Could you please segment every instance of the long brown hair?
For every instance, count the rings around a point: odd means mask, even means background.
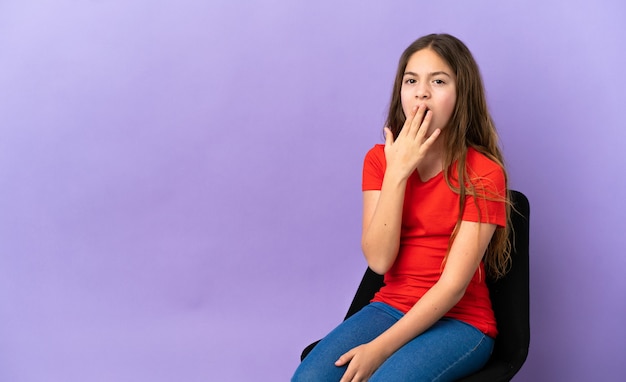
[[[406,120],[402,107],[401,98],[402,79],[409,59],[416,52],[423,49],[431,49],[443,59],[452,69],[456,76],[456,104],[448,126],[440,132],[444,145],[444,179],[452,191],[460,195],[460,208],[457,222],[450,239],[448,251],[455,238],[463,215],[466,196],[474,196],[475,202],[480,198],[491,200],[502,200],[496,195],[488,195],[485,190],[477,190],[467,173],[466,160],[468,148],[472,147],[502,167],[508,191],[508,180],[502,153],[498,145],[498,138],[494,123],[488,110],[483,84],[478,66],[470,51],[462,41],[448,34],[431,34],[420,38],[411,44],[401,55],[396,75],[386,124],[396,139]],[[511,262],[511,244],[509,239],[511,202],[507,191],[505,199],[507,222],[506,227],[497,227],[483,259],[488,274],[496,279],[506,274]],[[457,172],[453,171],[455,161]],[[452,185],[451,178],[458,186]]]

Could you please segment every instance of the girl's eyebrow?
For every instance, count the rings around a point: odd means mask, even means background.
[[[429,77],[433,77],[439,75],[444,75],[450,78],[452,78],[447,72],[443,71],[436,71],[428,74]],[[404,77],[405,76],[409,75],[417,77],[419,76],[417,74],[413,72],[408,71],[404,73]]]

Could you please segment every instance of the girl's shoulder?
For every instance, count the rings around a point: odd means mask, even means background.
[[[466,161],[467,166],[471,168],[475,172],[482,173],[486,172],[489,173],[495,171],[503,171],[502,167],[496,162],[474,148],[470,147],[467,152]]]
[[[386,167],[386,160],[384,152],[384,145],[378,144],[369,150],[365,156],[363,167],[363,190],[380,190]]]
[[[498,190],[504,190],[506,187],[506,177],[504,168],[499,164],[484,154],[472,148],[469,148],[467,153],[466,162],[466,167],[470,182],[475,186],[482,185],[479,187],[492,187]]]
[[[374,161],[382,163],[386,163],[385,160],[385,155],[384,151],[385,145],[383,144],[376,144],[366,153],[365,160],[368,161]]]
[[[383,144],[375,144],[368,152],[368,154],[371,153],[375,155],[384,155],[384,151],[385,145]]]

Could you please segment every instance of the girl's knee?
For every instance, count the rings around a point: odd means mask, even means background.
[[[343,373],[340,368],[336,368],[336,371],[329,368],[314,367],[313,365],[305,365],[301,364],[296,371],[292,377],[291,382],[311,382],[328,381],[339,380]]]

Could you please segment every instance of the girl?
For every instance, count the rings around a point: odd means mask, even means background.
[[[452,381],[480,370],[490,357],[497,331],[485,278],[487,273],[497,278],[505,273],[510,261],[508,235],[509,206],[506,175],[494,125],[487,108],[483,86],[478,67],[469,50],[459,39],[446,34],[432,34],[418,39],[405,50],[400,59],[385,129],[385,145],[375,145],[365,156],[363,172],[363,217],[362,248],[369,267],[384,277],[385,284],[369,305],[341,324],[318,344],[296,370],[293,381]]]

